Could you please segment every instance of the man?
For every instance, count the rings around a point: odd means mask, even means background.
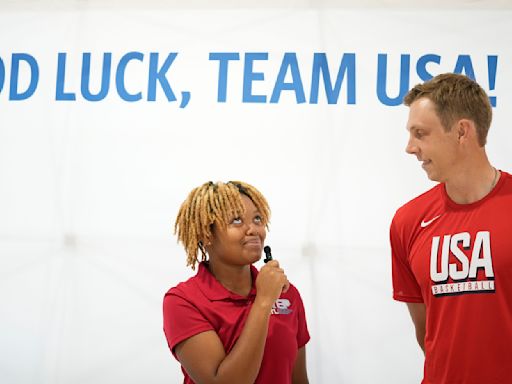
[[[512,384],[512,176],[493,167],[488,160],[485,149],[487,133],[491,123],[492,111],[487,95],[478,84],[465,76],[454,74],[442,74],[411,89],[404,99],[404,104],[410,107],[407,128],[410,137],[405,151],[417,157],[430,180],[440,182],[436,186],[401,207],[394,216],[390,230],[394,299],[406,302],[415,327],[417,340],[425,355],[423,384]]]

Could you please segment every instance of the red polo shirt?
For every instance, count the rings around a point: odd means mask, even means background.
[[[219,283],[202,262],[195,276],[171,289],[166,293],[163,303],[164,331],[171,351],[176,358],[174,350],[175,346],[186,339],[205,331],[214,330],[219,337],[227,354],[231,351],[242,331],[251,307],[256,295],[256,289],[254,285],[258,272],[255,267],[251,266],[253,286],[247,297],[241,296],[228,290]],[[289,290],[282,294],[273,306],[263,358],[259,373],[255,383],[290,384],[298,349],[304,346],[310,338],[307,326],[303,304],[299,293],[292,284]],[[193,383],[183,368],[185,384]]]

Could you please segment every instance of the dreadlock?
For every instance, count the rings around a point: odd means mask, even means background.
[[[198,259],[198,251],[202,254],[202,261],[206,261],[206,251],[202,242],[212,237],[213,224],[225,229],[233,218],[244,214],[244,207],[242,201],[242,195],[247,196],[254,204],[260,213],[263,225],[268,226],[270,215],[270,209],[264,196],[253,186],[240,181],[230,181],[226,183],[220,182],[214,183],[210,181],[192,190],[181,206],[176,219],[174,230],[179,242],[183,243],[187,256],[187,265],[194,269]]]

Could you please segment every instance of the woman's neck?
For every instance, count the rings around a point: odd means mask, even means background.
[[[213,259],[208,262],[208,269],[225,288],[234,293],[244,296],[248,296],[252,287],[252,277],[251,270],[249,265],[241,266],[237,266],[227,265],[217,262]]]

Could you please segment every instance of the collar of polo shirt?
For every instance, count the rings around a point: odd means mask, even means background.
[[[232,292],[223,286],[208,269],[206,262],[201,262],[197,273],[198,279],[195,281],[200,291],[211,301],[229,300],[236,301],[246,301],[255,297],[256,293],[255,281],[259,271],[251,264],[252,285],[250,293],[247,297]]]

